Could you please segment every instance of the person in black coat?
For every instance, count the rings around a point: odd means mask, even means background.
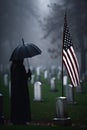
[[[29,96],[28,83],[28,78],[32,79],[31,78],[31,73],[30,68],[27,74],[25,68],[23,64],[23,60],[18,60],[20,61],[13,61],[11,65],[11,122],[14,124],[26,124],[26,123],[31,121],[31,117],[30,104]]]

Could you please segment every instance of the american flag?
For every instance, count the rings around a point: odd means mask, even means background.
[[[73,47],[72,40],[70,35],[69,28],[67,24],[66,14],[64,20],[64,25],[63,40],[63,51],[62,49],[63,53],[62,52],[63,56],[62,54],[63,62],[66,68],[70,78],[71,82],[74,87],[78,86],[80,84],[79,71],[79,66],[77,58]]]

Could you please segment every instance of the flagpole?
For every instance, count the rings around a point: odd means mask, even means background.
[[[63,51],[64,39],[64,26],[63,28],[63,34],[62,47],[62,96],[64,96],[64,92],[63,79]],[[65,21],[65,17],[66,13],[65,12],[64,19],[64,23]]]
[[[64,92],[63,83],[63,46],[62,48],[62,96],[64,96]]]
[[[63,35],[62,48],[62,96],[64,96],[64,92],[63,79],[63,50],[64,38],[64,29],[63,31]]]

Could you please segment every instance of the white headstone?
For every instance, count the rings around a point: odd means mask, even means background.
[[[54,64],[51,68],[51,72],[53,76],[56,74],[56,66]]]
[[[39,80],[40,80],[40,75],[41,71],[40,73],[40,67],[37,67],[36,70],[36,77],[37,75],[36,79]]]
[[[51,72],[49,72],[48,75],[48,82],[50,85],[51,76]]]
[[[65,94],[67,98],[67,102],[71,104],[75,103],[74,102],[74,100],[73,89],[74,89],[72,85],[70,84],[66,86],[65,90]]]
[[[35,79],[35,75],[33,73],[31,76],[31,83],[34,84]]]
[[[4,74],[4,85],[7,86],[8,86],[8,74]]]
[[[44,78],[47,79],[48,77],[48,71],[46,69],[44,72]]]
[[[66,86],[68,82],[68,79],[66,75],[63,77],[63,85],[65,85]]]
[[[37,66],[36,71],[37,76],[40,76],[40,67],[38,67]]]
[[[3,96],[1,92],[0,94],[0,97]]]
[[[61,77],[61,74],[62,70],[60,66],[58,68],[58,72],[57,77],[59,81]]]
[[[56,81],[55,83],[56,78],[54,77],[52,78],[51,78],[50,82],[51,86],[51,90],[54,91],[56,90]]]
[[[42,83],[38,81],[36,83],[35,81],[34,88],[34,101],[41,101],[42,99],[42,94],[41,87]]]

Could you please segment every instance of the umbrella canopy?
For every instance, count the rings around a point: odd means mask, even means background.
[[[10,58],[10,61],[19,60],[21,60],[25,58],[30,58],[37,55],[41,54],[42,51],[38,48],[35,44],[31,43],[30,44],[26,43],[27,44],[18,45],[14,50]]]

